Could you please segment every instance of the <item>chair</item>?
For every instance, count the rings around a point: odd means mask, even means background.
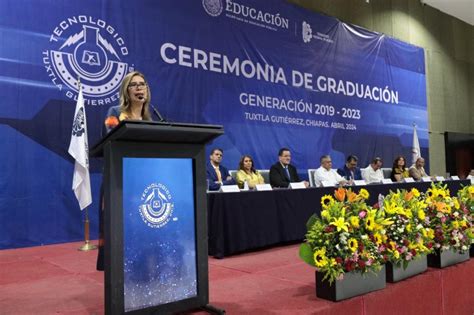
[[[263,170],[258,170],[260,174],[261,174],[263,178],[265,183],[268,184],[270,183],[269,174],[269,170],[267,169]]]
[[[310,187],[316,187],[315,183],[314,182],[314,174],[316,171],[316,169],[308,169],[308,177],[310,185]]]
[[[232,178],[234,178],[235,181],[236,179],[236,175],[238,171],[239,170],[229,170],[229,173]]]
[[[391,174],[391,170],[392,172],[391,168],[381,168],[383,173],[384,178],[390,178]]]

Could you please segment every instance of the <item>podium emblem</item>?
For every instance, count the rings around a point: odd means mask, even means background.
[[[144,190],[141,199],[142,203],[139,208],[140,214],[145,224],[152,228],[161,228],[169,222],[173,214],[174,204],[172,201],[172,196],[168,188],[164,185],[160,183],[153,183]]]

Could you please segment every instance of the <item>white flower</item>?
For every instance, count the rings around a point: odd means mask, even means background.
[[[424,227],[420,224],[419,223],[416,227],[417,230],[422,230],[423,228]]]
[[[460,212],[456,211],[452,214],[455,215],[453,216],[457,218],[459,215],[459,213]]]

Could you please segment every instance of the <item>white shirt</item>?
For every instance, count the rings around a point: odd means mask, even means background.
[[[334,169],[327,170],[321,166],[315,171],[314,176],[314,182],[316,186],[321,186],[321,182],[324,181],[328,181],[336,183],[338,183],[345,180],[342,176],[338,174],[336,170]]]
[[[377,183],[381,182],[384,178],[382,170],[379,168],[378,170],[374,171],[374,170],[370,164],[367,168],[361,170],[361,174],[363,179],[365,180],[367,184],[373,183]]]

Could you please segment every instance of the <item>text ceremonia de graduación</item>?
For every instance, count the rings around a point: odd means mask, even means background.
[[[211,52],[167,42],[161,45],[160,54],[163,61],[168,64],[225,74],[252,79],[325,93],[340,95],[366,100],[389,104],[399,104],[399,92],[391,89],[387,86],[381,87],[320,75],[316,76],[312,74],[296,70],[286,71],[282,68],[270,64],[255,62],[249,59],[232,58],[223,54]],[[240,105],[251,106],[305,113],[330,117],[334,116],[349,119],[360,120],[362,115],[360,110],[346,107],[336,108],[332,105],[314,104],[302,100],[289,100],[268,96],[257,95],[250,93],[240,93],[239,98]],[[262,114],[245,112],[245,119],[308,126],[346,129],[353,130],[357,129],[354,124],[330,123],[326,121],[310,120],[285,116],[270,116]]]

